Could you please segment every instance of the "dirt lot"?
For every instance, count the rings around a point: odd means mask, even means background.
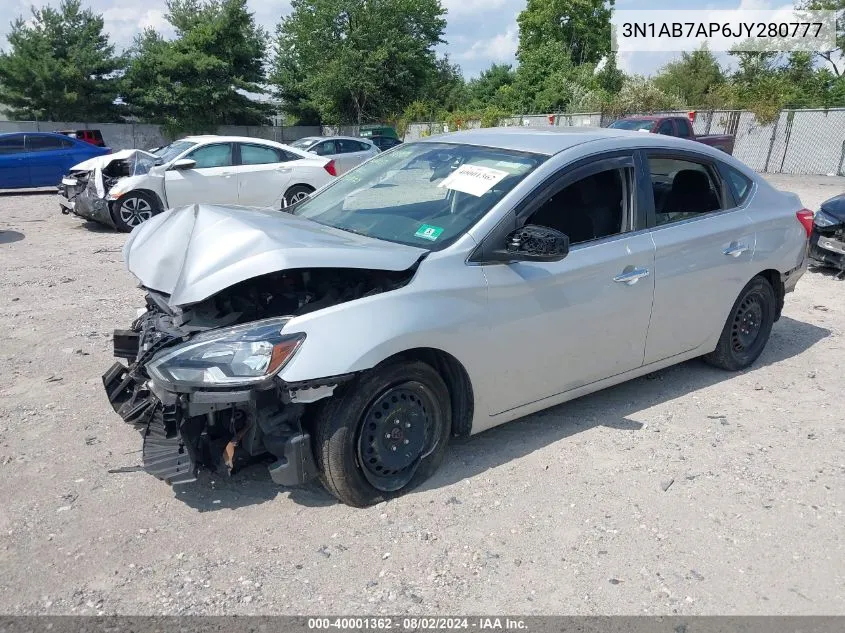
[[[845,430],[842,383],[845,372],[845,282],[819,272],[808,273],[790,297],[761,360],[750,371],[730,375],[693,361],[506,425],[453,445],[439,474],[423,488],[395,501],[362,511],[339,505],[317,487],[293,491],[278,489],[260,466],[225,481],[208,477],[178,492],[143,472],[107,472],[139,464],[140,437],[114,414],[101,390],[100,375],[110,364],[110,331],[129,324],[143,298],[121,263],[122,235],[60,214],[52,195],[0,195],[0,612],[13,614],[356,613],[845,614]],[[808,207],[845,189],[844,178],[776,177],[777,185],[797,192]]]

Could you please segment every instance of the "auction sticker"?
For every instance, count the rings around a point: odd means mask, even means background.
[[[414,235],[417,237],[431,241],[437,240],[444,230],[443,228],[425,224],[423,224]]]
[[[495,185],[509,175],[508,172],[492,168],[475,165],[466,164],[461,166],[444,179],[438,186],[470,194],[479,197],[488,191]]]

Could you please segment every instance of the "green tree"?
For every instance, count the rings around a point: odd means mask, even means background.
[[[837,27],[835,47],[831,49],[815,52],[814,55],[822,59],[830,66],[830,70],[838,77],[845,75],[845,66],[841,59],[845,49],[845,0],[804,0],[798,4],[799,11],[818,11],[823,10],[834,11],[836,15]]]
[[[114,48],[103,31],[103,18],[89,9],[83,9],[80,0],[62,0],[58,8],[50,6],[32,10],[32,18],[26,22],[21,16],[13,22],[8,37],[9,49],[0,53],[0,102],[9,107],[11,117],[17,119],[36,119],[59,121],[118,121],[118,108],[113,104],[119,92],[116,77],[123,65],[122,57],[114,55]]]
[[[478,77],[474,78],[468,82],[468,89],[474,104],[477,104],[483,107],[496,101],[497,94],[502,87],[512,85],[515,80],[515,72],[510,64],[494,64],[487,69],[481,72]]]
[[[438,68],[434,47],[441,42],[445,24],[445,11],[438,0],[292,0],[292,13],[282,19],[277,28],[273,64],[270,80],[285,111],[296,117],[304,111],[316,111],[326,123],[374,121],[401,112],[414,100],[425,99],[442,66]]]
[[[174,135],[185,132],[214,131],[218,125],[251,125],[265,123],[271,108],[267,103],[258,102],[247,94],[263,92],[265,47],[266,33],[255,24],[253,14],[247,10],[246,0],[169,0],[167,19],[176,29],[177,39],[168,42],[152,29],[137,37],[123,81],[124,100],[129,104],[131,112],[143,120],[164,124]]]
[[[726,81],[725,75],[715,57],[706,46],[691,52],[683,52],[680,59],[669,63],[661,69],[654,79],[654,84],[664,92],[677,95],[685,103],[694,107],[716,106],[719,102],[717,88]]]
[[[448,112],[453,112],[466,107],[470,100],[470,94],[459,65],[450,63],[448,55],[435,61],[435,72],[431,78],[431,83],[428,92],[432,100]]]
[[[634,113],[642,113],[682,109],[685,105],[679,97],[665,92],[659,88],[653,80],[636,75],[627,78],[619,92],[607,106],[607,111],[616,116]]]
[[[554,43],[568,51],[573,64],[590,63],[595,64],[611,52],[611,37],[610,16],[616,0],[528,0],[526,7],[519,15],[517,20],[519,27],[519,44],[517,56],[521,64],[526,54],[550,43]]]

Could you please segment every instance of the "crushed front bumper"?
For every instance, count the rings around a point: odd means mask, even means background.
[[[79,182],[76,178],[64,177],[59,187],[57,196],[60,208],[63,214],[74,214],[81,217],[99,222],[115,228],[109,201],[99,196],[93,183],[89,181],[87,185]]]
[[[266,454],[276,458],[268,468],[273,482],[285,486],[301,485],[317,475],[309,433],[303,431],[300,422],[305,405],[280,397],[280,390],[273,388],[226,391],[195,391],[183,393],[169,391],[145,375],[142,363],[124,364],[116,361],[102,377],[108,400],[124,421],[134,425],[143,437],[143,466],[147,472],[172,485],[194,482],[201,466],[215,472],[231,474],[241,465]],[[117,330],[114,336],[115,356],[132,360],[138,356],[140,334],[131,330]]]
[[[845,230],[840,225],[838,231],[828,231],[823,235],[815,226],[810,237],[809,248],[809,254],[811,259],[823,265],[845,270]]]

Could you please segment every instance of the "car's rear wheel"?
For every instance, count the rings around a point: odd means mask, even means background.
[[[153,195],[140,191],[133,191],[126,194],[113,203],[112,214],[116,227],[123,232],[129,232],[161,211],[160,203]]]
[[[751,365],[761,354],[769,338],[776,314],[777,304],[775,293],[769,281],[763,277],[757,276],[744,287],[732,308],[715,350],[704,357],[705,361],[714,366],[731,371],[738,371]]]
[[[310,194],[314,192],[314,188],[306,185],[294,185],[287,190],[284,195],[282,201],[282,207],[283,209],[291,206],[305,199],[310,196]]]
[[[366,507],[400,495],[430,477],[443,460],[451,429],[451,408],[448,388],[438,373],[428,364],[418,361],[396,360],[377,367],[361,376],[324,404],[316,417],[314,431],[316,459],[323,485],[342,502],[355,507]]]

